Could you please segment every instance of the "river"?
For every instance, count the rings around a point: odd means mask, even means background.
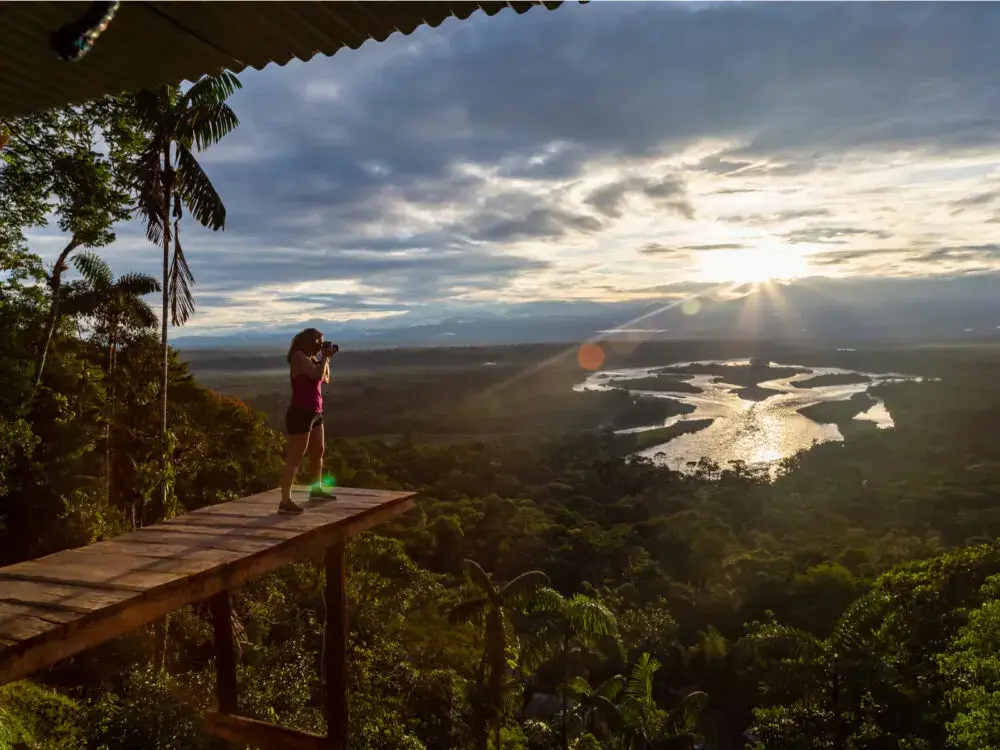
[[[643,450],[640,455],[651,457],[675,470],[685,470],[688,464],[705,457],[725,466],[731,461],[740,460],[751,465],[772,465],[814,444],[845,439],[837,425],[820,423],[801,414],[800,409],[826,402],[848,401],[877,384],[921,379],[896,373],[879,374],[824,367],[807,367],[770,363],[770,368],[796,368],[804,371],[788,376],[767,379],[767,369],[762,368],[758,388],[777,392],[772,395],[760,392],[756,401],[740,397],[740,386],[725,382],[725,374],[678,374],[675,369],[722,365],[745,369],[749,360],[733,360],[679,363],[655,367],[598,371],[574,388],[583,391],[626,389],[636,397],[673,399],[694,408],[692,412],[668,418],[665,422],[618,431],[624,433],[656,429],[691,420],[712,420],[708,426]],[[891,415],[881,399],[869,395],[870,402],[854,416],[854,420],[873,422],[876,429],[887,429],[895,426]],[[656,390],[632,389],[628,382],[656,376],[666,374],[701,390],[697,393],[669,391],[669,384]],[[801,387],[796,384],[820,375],[865,375],[869,381],[821,386]]]

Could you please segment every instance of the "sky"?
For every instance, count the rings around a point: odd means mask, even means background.
[[[1000,86],[997,76],[1000,5],[989,3],[708,3],[594,2],[456,21],[313,60],[241,73],[244,88],[230,100],[242,126],[200,158],[229,209],[224,233],[182,226],[182,241],[196,279],[196,314],[184,333],[263,329],[309,319],[407,321],[461,309],[553,300],[610,302],[683,298],[718,284],[811,276],[878,278],[994,273],[1000,265]],[[158,255],[137,226],[127,225],[104,254],[116,271],[159,272]],[[51,259],[62,245],[54,231],[34,234],[33,247]]]

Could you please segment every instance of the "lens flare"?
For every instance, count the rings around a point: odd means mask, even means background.
[[[681,304],[681,309],[684,314],[690,316],[697,315],[701,308],[702,304],[698,298],[687,298]]]
[[[602,347],[595,343],[585,343],[580,347],[577,357],[578,363],[583,370],[594,371],[598,369],[603,365],[605,358],[605,353]]]

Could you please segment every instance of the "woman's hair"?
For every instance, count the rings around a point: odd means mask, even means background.
[[[314,347],[317,338],[321,338],[322,334],[317,328],[307,328],[294,336],[287,354],[287,362],[291,363],[293,354],[297,350],[305,351]]]

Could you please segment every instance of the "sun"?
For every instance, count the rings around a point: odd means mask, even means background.
[[[735,249],[702,251],[698,253],[699,279],[705,282],[714,283],[730,282],[737,284],[756,283],[797,278],[805,274],[807,267],[806,258],[801,252],[786,246],[768,246]]]

